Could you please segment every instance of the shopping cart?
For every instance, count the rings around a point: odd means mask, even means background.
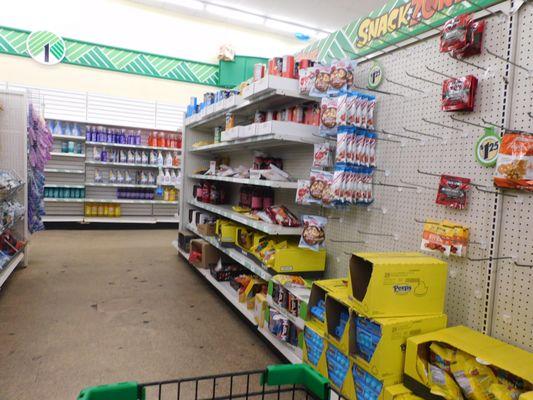
[[[127,382],[86,388],[79,393],[78,400],[209,400],[230,400],[234,399],[257,400],[329,400],[330,396],[330,387],[327,379],[305,364],[296,364],[294,365],[286,365],[270,366],[262,370],[233,373],[146,383]]]

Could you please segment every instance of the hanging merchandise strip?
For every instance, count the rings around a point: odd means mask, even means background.
[[[62,63],[145,76],[164,79],[214,86],[218,86],[219,69],[217,65],[171,57],[97,44],[70,39],[64,39],[66,46],[66,54]],[[25,57],[30,57],[25,44],[31,32],[7,27],[0,27],[0,53]]]
[[[504,0],[483,0],[471,1],[451,0],[435,2],[427,2],[423,0],[390,0],[380,9],[375,10],[367,16],[358,19],[333,33],[328,37],[317,41],[300,52],[297,57],[304,59],[312,59],[324,62],[329,62],[334,59],[357,58],[383,50],[388,47],[401,48],[397,44],[407,40],[420,40],[419,35],[432,30],[439,26],[452,17],[467,13],[485,11],[491,15],[495,13],[485,8],[502,2]],[[431,6],[438,2],[437,9]],[[417,19],[417,15],[422,17]]]

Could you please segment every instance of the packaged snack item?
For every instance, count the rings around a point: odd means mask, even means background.
[[[447,400],[463,400],[463,395],[462,397],[461,391],[457,384],[454,380],[449,373],[435,365],[429,363],[429,372],[428,377],[429,385],[431,393],[435,395],[440,396]]]
[[[315,74],[316,70],[313,68],[307,68],[305,69],[300,69],[299,76],[299,93],[305,95],[309,95],[314,83],[316,77]]]
[[[342,129],[347,127],[340,127],[337,136],[337,141],[335,161],[336,164],[347,164],[348,160],[347,151],[348,153],[348,148],[349,134],[347,129]]]
[[[529,191],[533,191],[533,134],[517,132],[506,132],[503,137],[498,156],[496,169],[494,177],[494,185],[498,187],[512,189],[517,189]]]
[[[331,68],[330,66],[319,65],[314,67],[313,66],[312,82],[312,86],[310,92],[310,96],[322,97],[327,95],[328,87],[329,89]]]
[[[322,174],[326,183],[326,185],[322,194],[322,206],[326,207],[330,207],[331,206],[334,199],[334,195],[333,194],[331,185],[332,185],[333,178],[333,174],[329,172],[324,171]]]
[[[310,184],[309,189],[311,198],[309,202],[317,204],[322,204],[323,194],[328,190],[331,185],[332,178],[332,174],[328,172],[317,170],[311,170],[310,177]]]
[[[348,125],[348,119],[347,98],[348,98],[347,94],[344,94],[337,97],[336,98],[337,102],[337,106],[336,121],[337,127],[344,126]]]
[[[346,127],[346,128],[348,136],[347,141],[347,164],[352,165],[356,163],[356,149],[355,145],[356,139],[356,128],[352,126],[350,126]]]
[[[374,123],[374,112],[376,104],[376,98],[373,96],[367,96],[368,98],[367,111],[366,128],[370,130],[373,130],[375,126]]]
[[[332,164],[332,147],[328,141],[323,143],[319,143],[314,145],[313,165],[311,166],[314,168],[329,168]]]
[[[345,202],[343,194],[344,194],[343,186],[344,170],[342,166],[338,165],[335,168],[331,185],[331,191],[333,195],[333,203],[336,205],[341,205]]]
[[[368,156],[367,165],[371,167],[376,167],[376,151],[377,137],[376,133],[372,132],[367,132],[366,136],[365,134],[366,148]]]
[[[464,210],[467,205],[467,196],[470,189],[470,179],[446,175],[442,175],[440,181],[436,202],[438,204],[444,205],[450,208]]]
[[[320,133],[323,135],[335,135],[337,132],[337,122],[338,102],[338,98],[334,97],[324,97],[321,102],[320,111]]]
[[[471,14],[463,14],[448,20],[444,25],[440,39],[440,52],[444,53],[464,48],[467,44],[468,32],[468,27],[471,20]]]
[[[461,351],[457,351],[455,362],[450,365],[453,376],[460,387],[465,398],[469,400],[492,400],[489,390],[492,384],[498,383],[492,370],[486,365],[480,363],[473,357]]]
[[[265,211],[269,216],[271,220],[275,222],[276,224],[288,227],[297,227],[301,225],[297,217],[293,214],[284,206],[270,206]]]
[[[349,92],[351,93],[348,93],[346,109],[347,109],[347,125],[354,126],[355,126],[356,108],[357,93]]]
[[[327,218],[318,216],[307,215],[302,216],[303,225],[303,229],[299,244],[299,247],[304,248],[308,248],[312,250],[317,251],[323,247],[325,239],[325,228],[327,224]]]
[[[443,83],[441,107],[443,111],[473,111],[475,103],[475,97],[478,81],[476,77],[472,75],[468,75],[464,77],[446,79]]]
[[[426,220],[422,236],[421,250],[426,251],[438,253],[446,256],[450,255],[451,248],[451,244],[447,232],[446,227],[442,226],[438,221]]]
[[[457,50],[452,50],[452,56],[458,58],[464,58],[479,54],[481,53],[483,33],[485,29],[486,22],[483,20],[481,21],[471,21],[468,26],[467,31],[467,41],[466,46],[462,48]]]
[[[350,64],[350,60],[339,60],[333,62],[331,66],[330,75],[328,94],[339,94],[342,90],[346,90],[347,88],[348,71]]]
[[[457,349],[452,348],[440,343],[434,342],[430,346],[430,355],[429,359],[431,363],[437,366],[441,369],[447,372],[451,372],[451,365],[456,362]]]
[[[365,131],[361,129],[356,129],[356,134],[354,147],[355,155],[355,159],[354,164],[359,165],[363,165],[365,157],[364,158],[365,144],[366,138]]]

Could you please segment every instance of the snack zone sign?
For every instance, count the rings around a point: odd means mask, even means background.
[[[367,16],[358,19],[327,37],[308,46],[297,55],[299,59],[308,58],[324,62],[328,62],[334,59],[357,58],[411,38],[413,35],[417,35],[432,29],[426,25],[439,26],[452,17],[466,13],[476,12],[486,7],[502,2],[504,0],[389,0],[382,8],[375,10]]]

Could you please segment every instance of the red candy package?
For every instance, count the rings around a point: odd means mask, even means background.
[[[441,34],[440,43],[440,52],[444,53],[464,48],[468,42],[468,27],[471,21],[471,14],[464,14],[449,20],[445,23]]]
[[[485,21],[475,21],[470,23],[468,27],[467,40],[466,46],[462,48],[451,52],[452,56],[458,58],[464,58],[479,54],[481,53],[483,33],[485,29]]]
[[[286,208],[286,207],[282,205],[280,206],[272,206],[268,207],[265,211],[273,221],[277,224],[282,226],[291,227],[299,227],[300,225],[299,219]]]
[[[467,205],[467,195],[470,188],[470,180],[471,179],[446,175],[442,175],[439,186],[436,202],[438,204],[446,206],[450,208],[464,210]]]
[[[473,111],[475,102],[475,97],[478,81],[476,77],[472,75],[470,75],[463,77],[450,79],[446,79],[443,83],[442,96],[442,105],[441,107],[443,111]]]

